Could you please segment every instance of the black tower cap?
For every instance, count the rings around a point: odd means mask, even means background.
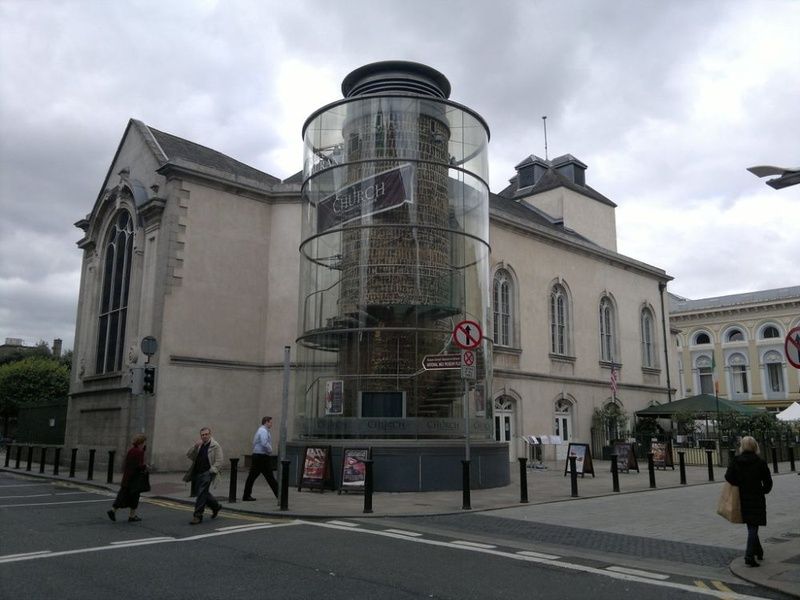
[[[348,74],[343,81],[341,87],[344,98],[350,98],[358,96],[386,93],[404,93],[448,99],[452,88],[448,80],[442,73],[431,67],[420,63],[406,61],[392,60],[372,63],[362,66]]]

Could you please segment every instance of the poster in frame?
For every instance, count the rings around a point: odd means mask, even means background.
[[[569,457],[576,456],[576,473],[583,477],[588,473],[595,477],[591,453],[589,445],[584,443],[576,443],[570,442],[568,446],[567,456],[565,462],[564,477],[569,473]]]
[[[674,463],[672,455],[672,446],[670,441],[663,442],[651,441],[650,451],[653,455],[653,464],[654,468],[661,468],[665,469],[669,467],[674,470]]]
[[[308,446],[304,448],[303,459],[303,463],[299,471],[297,492],[299,492],[304,487],[311,489],[317,489],[323,492],[325,488],[334,489],[331,450],[331,446]]]
[[[618,471],[621,472],[629,472],[634,469],[638,472],[640,472],[637,458],[635,452],[635,447],[633,443],[618,440],[613,442],[613,451],[618,457],[617,461]]]
[[[370,459],[371,455],[371,448],[345,448],[343,451],[340,483],[340,487],[338,493],[354,491],[363,491],[365,486],[366,472],[366,466],[365,461]]]

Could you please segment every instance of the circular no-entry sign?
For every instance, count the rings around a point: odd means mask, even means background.
[[[457,346],[465,350],[471,350],[477,348],[482,340],[482,333],[480,325],[475,321],[469,320],[465,320],[458,323],[455,327],[452,334],[453,340]]]
[[[800,370],[800,325],[790,330],[786,337],[784,346],[786,358],[791,365]]]

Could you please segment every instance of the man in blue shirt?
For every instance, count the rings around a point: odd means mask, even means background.
[[[251,463],[249,473],[244,488],[243,501],[253,501],[257,499],[251,496],[253,485],[259,474],[264,476],[276,498],[278,498],[278,486],[271,467],[270,456],[272,452],[272,443],[270,430],[272,426],[272,417],[264,416],[261,425],[256,432],[253,439],[253,451],[251,457]]]

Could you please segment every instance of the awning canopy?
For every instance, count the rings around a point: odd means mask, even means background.
[[[794,403],[776,415],[777,419],[784,421],[793,421],[800,420],[800,403],[796,402],[792,402]]]
[[[637,417],[670,418],[677,413],[689,413],[704,417],[713,417],[717,412],[724,413],[736,413],[748,415],[762,413],[762,409],[752,407],[708,394],[701,394],[659,405],[651,406],[635,413]]]

